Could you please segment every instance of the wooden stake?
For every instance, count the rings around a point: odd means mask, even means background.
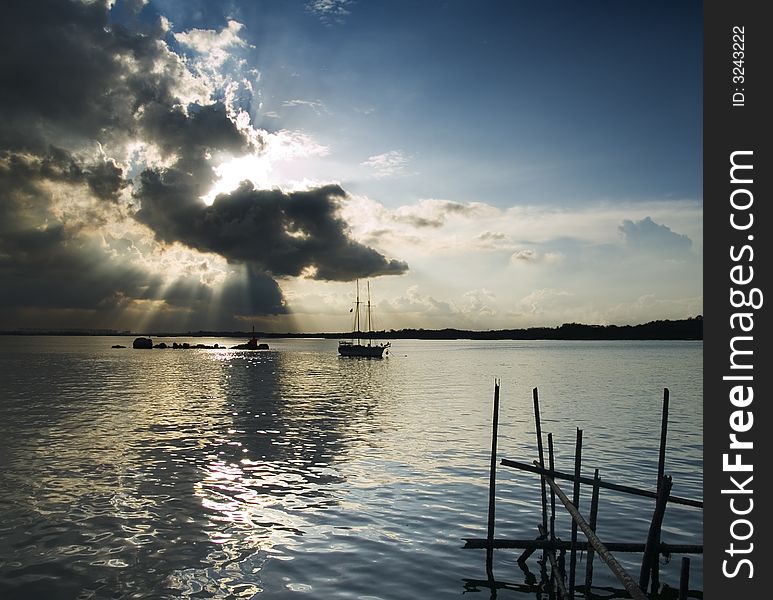
[[[667,439],[669,404],[669,392],[668,388],[664,388],[663,393],[663,398],[661,428],[657,478],[657,491],[659,492],[664,476]],[[660,588],[659,572],[659,561],[657,557],[651,565],[652,586],[652,590],[656,592]],[[660,530],[657,531],[657,540],[658,544],[660,540]]]
[[[495,380],[493,408],[493,424],[490,469],[489,500],[488,515],[487,540],[488,542],[486,560],[486,568],[489,579],[493,579],[493,544],[495,524],[495,498],[496,476],[496,460],[498,429],[499,405],[499,397],[500,385],[499,380]]]
[[[580,490],[581,461],[582,459],[582,430],[578,428],[576,432],[575,466],[573,496],[572,504],[577,511],[579,511]],[[577,541],[577,523],[573,518],[571,529],[571,542],[569,580],[569,597],[574,599],[575,585],[576,567],[577,551],[576,547]]]
[[[568,598],[567,592],[565,584],[563,570],[556,559],[555,550],[552,548],[547,551],[547,557],[551,565],[551,574],[555,581],[557,594],[559,599]],[[547,534],[542,528],[542,526],[538,526],[542,534]],[[548,540],[540,540],[544,542]]]
[[[672,481],[670,476],[664,476],[660,485],[660,488],[647,539],[640,573],[639,586],[642,590],[646,590],[649,584],[651,573],[653,569],[653,564],[658,561],[658,553],[657,549],[659,545],[660,533],[667,503],[668,495],[672,486]]]
[[[551,497],[550,535],[550,539],[555,541],[555,520],[556,512],[555,493],[551,487],[550,493]],[[548,440],[549,466],[551,476],[554,476],[555,468],[553,441],[553,437],[552,433],[548,433]]]
[[[669,403],[669,388],[664,388],[663,398],[662,415],[660,441],[657,481],[658,490],[664,475],[667,438]]]
[[[594,484],[592,494],[590,514],[589,521],[589,525],[592,531],[596,532],[598,510],[599,490],[599,470],[595,468],[594,475]],[[585,590],[585,597],[590,599],[593,574],[594,549],[590,547],[587,552],[586,565]]]
[[[678,595],[679,600],[687,600],[688,596],[689,585],[690,559],[687,557],[682,557],[680,578],[679,597]]]
[[[538,387],[533,388],[533,397],[536,431],[538,451],[539,465],[544,470],[544,454],[542,440],[542,436],[540,412],[538,393]],[[542,518],[542,526],[546,532],[548,527],[547,516],[547,510],[546,487],[544,476],[541,480]]]
[[[539,407],[538,392],[537,388],[533,388],[533,393],[534,409],[539,463],[544,470],[544,451],[542,443],[541,421]],[[542,491],[542,531],[547,532],[547,517],[546,490],[544,480],[541,481]],[[534,550],[532,549],[527,549],[518,557],[517,562],[522,564],[530,557]],[[544,553],[542,559],[544,563],[546,557]],[[541,534],[538,539],[544,539]]]

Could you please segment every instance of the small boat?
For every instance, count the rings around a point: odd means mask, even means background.
[[[259,343],[257,337],[255,336],[254,325],[252,328],[252,337],[248,342],[231,347],[231,349],[256,350],[268,350],[269,348],[268,344],[264,343]]]
[[[384,343],[378,343],[373,341],[372,319],[369,281],[367,287],[366,332],[361,332],[359,283],[357,280],[356,285],[356,296],[355,307],[349,311],[354,313],[354,319],[353,340],[339,340],[338,351],[341,356],[350,357],[382,358],[386,350],[387,355],[390,342]]]

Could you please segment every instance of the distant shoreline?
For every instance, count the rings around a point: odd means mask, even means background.
[[[698,317],[679,320],[661,320],[635,325],[592,325],[572,323],[554,327],[535,327],[523,329],[506,329],[479,331],[450,328],[440,329],[405,329],[373,332],[373,338],[390,339],[455,340],[461,339],[478,340],[703,340],[703,317]],[[195,337],[248,338],[254,333],[238,331],[140,332],[99,329],[41,330],[21,329],[0,331],[0,335],[39,336],[112,336]],[[277,333],[255,332],[255,336],[262,338],[308,338],[331,339],[356,337],[353,332],[319,333]]]

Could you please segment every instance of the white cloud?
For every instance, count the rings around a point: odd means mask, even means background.
[[[244,25],[234,20],[229,20],[225,28],[219,31],[214,30],[194,29],[174,34],[174,38],[179,44],[196,52],[204,57],[207,66],[212,67],[222,66],[225,61],[230,57],[230,51],[237,47],[246,47],[246,42],[238,35]]]
[[[692,241],[688,236],[674,232],[667,226],[657,223],[648,216],[636,222],[626,218],[618,228],[627,244],[634,248],[645,249],[662,253],[677,253],[689,251]]]
[[[280,107],[288,108],[305,107],[310,109],[317,115],[326,114],[330,114],[330,112],[325,104],[320,100],[291,99],[282,102]]]
[[[486,288],[482,288],[468,291],[463,294],[463,302],[460,308],[463,314],[486,317],[493,317],[499,312],[495,306],[496,300],[495,294],[490,290]]]
[[[536,252],[532,249],[524,249],[514,252],[511,256],[511,263],[516,264],[519,262],[533,262],[537,260],[538,256]]]
[[[555,264],[560,264],[567,257],[561,252],[557,251],[539,252],[531,248],[524,248],[514,251],[510,257],[510,262],[514,265]]]
[[[643,251],[644,247],[634,248],[619,235],[625,221],[640,223],[650,215],[657,234],[663,226],[669,237],[677,241],[689,237],[693,244],[678,243],[668,246],[683,257],[686,248],[690,255],[699,256],[702,232],[702,205],[698,202],[690,201],[676,202],[666,201],[605,203],[576,207],[561,208],[530,205],[501,208],[481,202],[463,202],[435,199],[423,199],[411,204],[390,208],[366,196],[350,196],[342,212],[356,235],[361,238],[377,238],[385,249],[405,251],[405,244],[410,245],[410,251],[420,254],[449,255],[476,253],[507,252],[509,257],[523,250],[532,250],[542,264],[556,264],[571,259],[570,251],[607,245],[630,251]],[[530,258],[526,253],[513,257],[514,262]],[[669,223],[668,228],[657,223]]]
[[[409,162],[409,157],[404,154],[401,150],[394,150],[372,156],[359,164],[371,168],[375,171],[374,176],[377,178],[383,178],[392,176],[405,174]]]
[[[350,14],[349,7],[353,4],[353,0],[310,0],[306,5],[306,9],[310,12],[318,16],[324,24],[329,25],[336,23],[340,24],[344,22],[344,18]]]
[[[251,87],[249,80],[259,78],[259,74],[253,70],[247,70],[250,78],[242,76],[246,67],[245,61],[240,58],[240,50],[251,46],[239,35],[245,25],[234,20],[229,20],[224,28],[219,31],[206,29],[191,29],[187,31],[173,34],[174,39],[183,47],[193,52],[193,56],[188,60],[189,65],[198,76],[206,81],[214,89],[224,89],[227,85],[239,80],[247,87]]]
[[[607,323],[631,323],[663,318],[681,318],[700,314],[702,207],[698,201],[600,202],[593,205],[561,208],[531,205],[500,208],[486,203],[425,199],[391,208],[369,197],[352,195],[345,200],[342,213],[356,238],[386,254],[407,259],[411,270],[404,276],[379,283],[379,297],[388,301],[384,308],[394,326],[431,327],[504,328],[556,325],[566,322]],[[639,233],[648,240],[661,234],[674,243],[655,249],[631,241]],[[638,301],[657,292],[657,302]],[[685,247],[682,236],[690,237],[692,245]],[[630,235],[620,235],[624,228]]]
[[[547,289],[543,288],[534,290],[519,301],[516,311],[524,311],[532,315],[538,315],[543,314],[548,310],[561,305],[565,299],[570,298],[574,295],[569,291],[557,289]]]

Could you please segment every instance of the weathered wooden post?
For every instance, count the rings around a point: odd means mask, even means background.
[[[495,499],[496,477],[496,460],[498,429],[499,405],[499,399],[500,385],[499,380],[495,380],[493,408],[493,426],[491,450],[489,497],[487,539],[486,568],[489,579],[493,580],[493,544],[495,525]]]
[[[551,498],[551,505],[550,528],[550,539],[551,541],[555,540],[555,524],[556,508],[555,493],[552,487],[550,492]],[[553,437],[552,433],[548,433],[549,468],[551,473],[551,477],[555,477],[555,467],[553,443]]]
[[[575,465],[573,495],[572,503],[575,509],[579,511],[581,465],[582,455],[582,437],[583,431],[577,427],[576,434]],[[574,598],[575,584],[577,549],[576,550],[577,538],[577,523],[573,518],[571,529],[571,546],[570,557],[569,580],[569,597]]]
[[[670,476],[664,476],[659,487],[658,496],[649,531],[645,547],[640,574],[639,586],[642,590],[646,590],[649,584],[651,572],[654,564],[658,563],[660,540],[660,533],[669,495],[672,485],[672,480]]]
[[[533,387],[533,395],[534,411],[539,464],[542,469],[544,469],[544,450],[542,442],[542,437],[541,422],[538,393],[538,389]],[[541,478],[542,494],[542,525],[537,527],[540,533],[539,539],[545,539],[547,536],[547,511],[546,488],[544,477]],[[532,549],[525,549],[518,559],[518,563],[523,563],[530,557],[534,550]],[[546,557],[546,551],[543,549],[543,564]]]
[[[538,387],[533,388],[533,397],[536,431],[538,450],[538,455],[540,467],[544,469],[544,451],[543,449],[540,410],[538,392]],[[548,527],[547,516],[547,508],[546,485],[544,476],[541,476],[541,488],[542,510],[542,525],[545,532]]]
[[[547,551],[547,555],[551,564],[551,571],[552,575],[555,579],[556,591],[559,598],[565,598],[567,595],[563,575],[563,566],[560,567],[556,558],[556,552],[554,547]],[[550,492],[551,498],[550,527],[549,532],[544,532],[550,542],[555,542],[555,526],[556,510],[555,493],[552,487]],[[552,478],[554,476],[555,466],[555,460],[552,433],[548,433],[548,451],[549,467]],[[563,555],[563,550],[560,554]]]
[[[687,557],[682,557],[680,579],[679,595],[678,598],[680,600],[687,600],[688,596],[689,585],[690,559]]]
[[[661,483],[665,470],[665,462],[667,439],[669,404],[669,389],[664,387],[663,398],[661,428],[659,455],[657,478],[658,490]]]
[[[659,492],[663,479],[665,471],[665,464],[667,440],[668,421],[669,411],[669,389],[664,387],[663,397],[660,442],[657,477],[657,486],[656,491]],[[652,589],[656,592],[659,588],[659,562],[657,554],[654,561],[651,565]],[[656,542],[659,546],[661,540],[660,529],[658,529]]]
[[[598,509],[599,493],[600,489],[599,485],[600,481],[599,476],[599,470],[595,468],[594,475],[594,479],[589,520],[589,525],[592,531],[596,532]],[[586,566],[585,589],[585,597],[590,599],[593,574],[593,570],[594,550],[592,546],[589,546],[587,551]]]

